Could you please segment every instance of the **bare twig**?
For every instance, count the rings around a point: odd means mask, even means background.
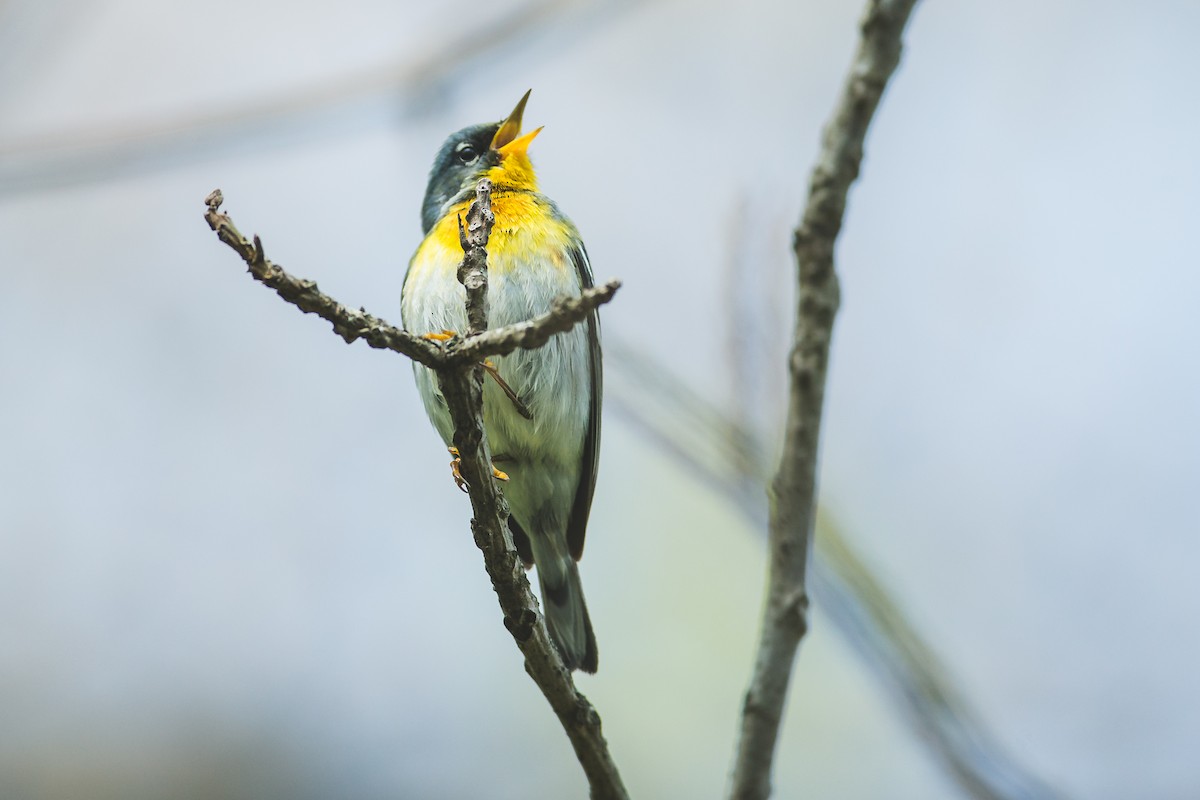
[[[460,216],[458,220],[460,245],[465,254],[457,272],[458,281],[464,285],[466,293],[466,311],[468,323],[467,337],[474,337],[486,330],[488,326],[486,297],[488,288],[487,245],[495,219],[491,206],[492,182],[483,177],[476,188],[476,199],[469,208],[466,228]]]
[[[600,800],[626,800],[628,796],[602,733],[600,716],[584,695],[577,690],[549,635],[507,527],[508,509],[496,486],[481,416],[482,382],[476,370],[451,369],[439,372],[439,382],[455,425],[454,441],[461,459],[460,470],[468,486],[473,515],[471,526],[476,543],[483,553],[485,564],[504,616],[504,623],[524,656],[526,671],[546,697],[568,736],[591,787],[591,797]]]
[[[396,328],[362,310],[355,312],[321,292],[314,281],[297,279],[266,258],[261,240],[256,234],[252,242],[240,233],[229,216],[219,210],[224,200],[222,192],[217,188],[206,197],[205,219],[219,238],[241,256],[254,278],[277,292],[280,297],[307,313],[314,313],[331,323],[336,333],[349,344],[362,337],[372,348],[393,350],[428,366],[435,366],[445,359],[440,345]]]
[[[740,732],[729,795],[740,800],[767,798],[770,793],[770,771],[797,646],[807,630],[806,568],[814,518],[817,453],[830,339],[840,297],[833,261],[834,245],[842,223],[848,189],[858,175],[866,132],[889,78],[900,60],[902,31],[917,0],[870,0],[861,23],[861,41],[833,118],[825,129],[823,143],[811,179],[807,206],[793,241],[800,285],[793,347],[789,358],[790,388],[782,457],[771,487],[769,538],[770,561],[766,602],[755,666],[744,701]]]
[[[444,344],[416,336],[362,310],[354,311],[319,290],[316,282],[296,278],[265,257],[261,240],[256,235],[252,241],[241,234],[229,216],[219,209],[225,199],[218,188],[206,198],[205,219],[221,240],[231,247],[243,260],[254,278],[274,290],[285,300],[307,313],[314,313],[332,324],[334,331],[348,343],[362,338],[372,348],[392,350],[432,368],[467,365],[491,356],[505,355],[517,349],[537,349],[556,333],[564,332],[587,317],[589,313],[612,298],[621,285],[619,281],[610,281],[598,287],[583,290],[580,296],[558,298],[553,302],[549,311],[528,321],[487,331],[476,338],[454,339]]]
[[[467,361],[476,360],[492,355],[504,355],[518,349],[536,349],[544,345],[552,336],[569,330],[595,308],[609,301],[622,284],[618,281],[613,280],[590,289],[586,289],[577,297],[560,297],[555,300],[550,311],[530,320],[482,332],[477,336],[457,344],[451,343],[448,350],[451,357]]]
[[[326,318],[347,343],[361,337],[374,347],[393,350],[435,369],[455,428],[454,440],[472,506],[472,533],[481,551],[508,629],[525,658],[526,671],[537,684],[561,722],[597,800],[627,800],[627,793],[601,731],[601,718],[585,696],[578,691],[549,636],[508,529],[508,508],[495,483],[482,414],[483,357],[543,345],[554,333],[568,330],[613,296],[620,284],[614,281],[577,298],[556,300],[549,312],[527,322],[487,332],[487,244],[493,221],[490,209],[491,183],[482,180],[460,234],[465,256],[457,274],[467,290],[468,334],[443,346],[400,330],[362,311],[356,313],[319,291],[314,282],[295,279],[265,258],[258,236],[251,243],[237,231],[229,217],[218,210],[223,200],[219,189],[208,196],[205,218],[218,236],[244,259],[252,275],[302,310]]]

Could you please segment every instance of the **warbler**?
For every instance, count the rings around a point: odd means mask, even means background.
[[[601,427],[602,371],[598,318],[594,311],[585,322],[551,339],[545,346],[496,358],[484,383],[483,414],[495,466],[508,474],[503,490],[510,507],[510,526],[516,548],[527,569],[535,564],[549,633],[568,668],[596,672],[598,662],[596,642],[584,598],[577,563],[581,557],[596,479]],[[465,216],[480,178],[489,177],[495,222],[488,245],[488,317],[491,328],[522,322],[548,310],[553,299],[594,285],[586,249],[575,226],[540,189],[526,149],[543,128],[520,135],[528,91],[505,120],[466,127],[450,136],[435,157],[422,207],[423,240],[409,263],[402,291],[402,318],[405,328],[417,334],[466,330],[465,291],[456,276],[463,254],[459,236],[459,218]],[[428,416],[448,447],[452,442],[453,426],[433,371],[414,363],[416,382]]]

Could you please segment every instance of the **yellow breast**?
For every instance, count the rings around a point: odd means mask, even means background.
[[[495,222],[487,247],[489,270],[500,277],[527,264],[548,264],[559,270],[571,268],[567,258],[577,236],[571,223],[555,214],[549,202],[539,195],[523,191],[512,192],[499,187],[493,192],[492,203]],[[429,271],[456,270],[464,255],[459,240],[458,220],[460,215],[465,218],[470,203],[462,203],[451,208],[427,235],[414,256],[409,268],[408,282],[430,279]]]

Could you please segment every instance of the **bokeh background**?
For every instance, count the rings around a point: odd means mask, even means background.
[[[544,186],[583,230],[599,279],[621,277],[626,287],[604,313],[604,330],[746,423],[769,431],[779,408],[792,287],[788,232],[800,213],[810,163],[854,46],[859,2],[501,1],[486,4],[0,0],[0,796],[7,798],[583,798],[587,790],[558,724],[520,666],[467,529],[468,513],[401,359],[342,341],[253,282],[202,221],[204,195],[220,186],[241,229],[262,234],[269,256],[346,302],[395,320],[431,155],[452,129],[501,117],[532,86],[527,123],[547,125],[532,151]],[[1070,798],[1172,798],[1200,796],[1200,594],[1193,578],[1200,555],[1197,213],[1200,209],[1198,4],[1184,1],[1016,3],[922,3],[910,26],[904,60],[877,116],[838,252],[845,299],[835,336],[823,448],[822,498],[1010,754]],[[721,795],[754,642],[765,566],[763,532],[631,423],[619,366],[612,364],[602,463],[583,574],[601,648],[600,674],[582,678],[635,797],[688,799]],[[946,798],[963,796],[818,606],[798,664],[776,771],[777,797]]]

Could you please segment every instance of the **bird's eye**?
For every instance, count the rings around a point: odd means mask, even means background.
[[[471,143],[461,143],[456,149],[456,154],[459,160],[465,164],[470,164],[478,158],[478,153]]]

